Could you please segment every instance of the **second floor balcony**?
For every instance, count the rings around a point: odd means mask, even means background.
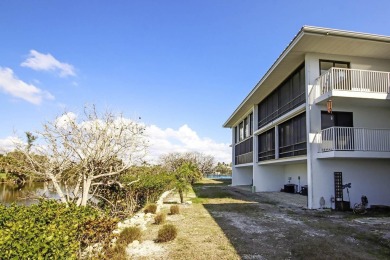
[[[314,88],[313,96],[316,103],[320,103],[332,97],[347,97],[354,98],[377,99],[390,99],[390,72],[376,71],[352,69],[338,68],[333,67],[321,76],[317,78]]]
[[[245,164],[252,163],[253,161],[253,137],[251,137],[235,145],[235,152],[234,150],[235,158],[235,165]]]
[[[331,127],[321,131],[317,135],[316,141],[318,145],[318,152],[322,155],[318,156],[324,158],[331,157],[345,157],[368,158],[390,158],[390,129],[375,129],[351,127]]]

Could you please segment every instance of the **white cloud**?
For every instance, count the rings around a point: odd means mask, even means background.
[[[18,138],[13,136],[9,136],[3,139],[0,139],[0,154],[3,154],[14,150],[15,148],[15,143],[18,143],[23,142]]]
[[[75,69],[73,65],[59,61],[50,54],[45,54],[37,52],[39,51],[34,50],[30,50],[30,53],[28,58],[23,62],[21,64],[22,67],[26,67],[39,71],[52,71],[59,72],[59,75],[62,77],[72,76],[76,76]]]
[[[231,162],[231,149],[227,143],[218,143],[211,139],[198,137],[198,134],[187,125],[182,126],[176,130],[170,128],[162,129],[154,125],[146,126],[146,133],[149,139],[149,152],[146,161],[157,162],[161,155],[174,152],[190,152],[194,151],[214,156],[217,162]]]
[[[12,69],[8,68],[4,68],[0,67],[0,89],[9,94],[15,97],[23,99],[29,102],[37,105],[41,103],[43,99],[54,99],[54,96],[48,92],[42,90],[31,84],[29,84],[17,78],[13,73]]]

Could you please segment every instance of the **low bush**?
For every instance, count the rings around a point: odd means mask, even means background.
[[[161,194],[166,191],[172,189],[175,182],[175,177],[160,166],[134,166],[125,173],[117,177],[118,182],[111,185],[103,185],[99,187],[98,194],[108,200],[99,201],[99,206],[105,211],[109,211],[113,215],[122,218],[126,218],[144,207],[146,203],[152,201],[152,202],[157,201]],[[122,186],[117,183],[123,184]]]
[[[116,225],[116,221],[100,214],[99,212],[90,207],[78,207],[71,203],[67,208],[65,204],[59,203],[53,200],[45,200],[37,204],[29,206],[22,206],[14,204],[8,206],[0,205],[0,245],[1,259],[75,259],[79,258],[79,252],[91,243],[100,242],[104,242],[112,238],[112,231]]]
[[[149,203],[151,204],[147,204],[145,207],[144,212],[145,214],[150,213],[155,214],[157,210],[157,205],[154,203]]]
[[[158,233],[157,242],[166,242],[171,241],[175,239],[177,235],[177,229],[174,225],[170,224],[166,224],[159,229]]]
[[[170,208],[170,213],[171,215],[175,215],[180,213],[180,209],[179,205],[172,205]]]
[[[131,243],[136,240],[141,240],[142,234],[142,232],[140,228],[138,227],[128,227],[124,229],[123,229],[119,236],[117,240],[117,245],[127,245]]]
[[[154,219],[155,223],[155,224],[160,225],[158,224],[163,224],[165,222],[166,218],[166,214],[161,212],[157,214]]]

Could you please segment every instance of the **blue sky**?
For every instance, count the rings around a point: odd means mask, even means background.
[[[229,160],[230,130],[221,128],[225,121],[265,73],[303,25],[311,25],[386,35],[390,35],[389,1],[261,1],[257,0],[137,1],[39,1],[5,0],[0,2],[0,96],[1,110],[0,145],[6,146],[9,138],[15,129],[19,133],[38,130],[44,120],[50,120],[66,110],[80,113],[85,104],[96,104],[100,110],[109,109],[123,113],[130,118],[142,117],[141,121],[154,129],[154,133],[163,139],[154,138],[153,142],[159,143],[157,154],[174,150],[181,151],[198,149],[219,156],[217,160]]]

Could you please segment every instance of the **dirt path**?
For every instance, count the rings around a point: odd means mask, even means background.
[[[270,199],[268,194],[254,193],[230,187],[206,185],[201,185],[195,188],[197,197],[207,199],[203,205],[219,225],[242,259],[371,259],[390,259],[390,214],[371,213],[371,215],[357,216],[350,213],[338,213],[327,211],[304,210],[295,206],[288,207],[283,203]],[[228,201],[232,199],[237,201],[233,203]]]
[[[390,213],[373,213],[363,216],[357,216],[350,213],[341,213],[326,211],[304,210],[300,207],[287,205],[271,198],[270,194],[253,193],[228,186],[224,183],[210,180],[194,185],[194,193],[187,194],[186,200],[193,203],[181,205],[181,215],[168,216],[167,222],[176,225],[179,231],[178,236],[174,241],[157,245],[157,252],[141,256],[134,259],[390,259]],[[142,238],[149,243],[156,238],[159,226],[155,225],[150,225]],[[162,210],[168,213],[171,203],[178,201],[178,195],[173,195],[166,199]]]

